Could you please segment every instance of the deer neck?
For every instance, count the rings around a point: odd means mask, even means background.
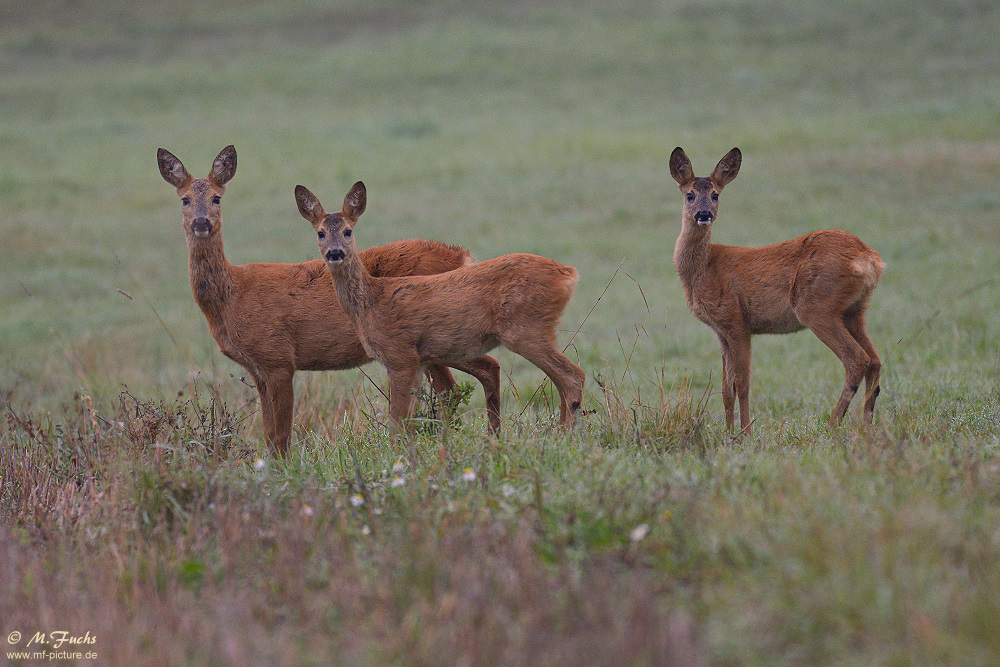
[[[224,255],[222,238],[219,233],[206,238],[188,238],[189,258],[189,278],[195,300],[207,318],[214,332],[222,325],[222,311],[235,292],[235,285],[232,274],[232,267]]]
[[[711,238],[710,226],[700,226],[692,221],[684,220],[682,230],[676,242],[673,259],[676,270],[689,297],[692,286],[700,281],[708,272]]]
[[[338,298],[342,308],[352,320],[356,321],[372,310],[376,302],[379,287],[376,279],[371,276],[355,252],[351,252],[339,265],[328,266]]]

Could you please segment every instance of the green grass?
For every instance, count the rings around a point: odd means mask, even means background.
[[[60,628],[97,635],[100,660],[115,663],[293,663],[590,662],[817,663],[995,662],[1000,389],[1000,196],[1000,75],[995,65],[1000,11],[989,2],[886,2],[375,3],[194,3],[4,3],[0,11],[0,228],[0,394],[7,420],[0,430],[0,631],[28,634]],[[405,469],[380,425],[386,401],[361,371],[299,375],[292,461],[253,466],[264,453],[260,421],[244,371],[219,353],[190,294],[177,196],[156,172],[155,148],[166,147],[200,177],[229,142],[237,146],[240,167],[222,202],[230,261],[298,261],[316,254],[313,236],[295,210],[291,189],[301,182],[325,201],[337,201],[358,178],[368,185],[369,207],[358,228],[361,246],[420,236],[466,245],[481,259],[520,250],[576,265],[582,278],[564,318],[561,339],[588,374],[585,419],[573,435],[553,434],[551,389],[527,403],[543,377],[528,363],[503,351],[505,434],[489,441],[478,389],[455,431],[418,437]],[[888,264],[869,311],[868,328],[885,366],[875,426],[824,425],[844,379],[839,361],[810,333],[754,339],[753,436],[732,442],[722,428],[719,352],[712,332],[688,313],[671,259],[682,204],[666,163],[675,145],[683,146],[702,175],[734,144],[745,153],[741,175],[724,192],[714,241],[757,246],[825,227],[850,230],[880,252]],[[385,373],[371,364],[364,373],[384,389]]]

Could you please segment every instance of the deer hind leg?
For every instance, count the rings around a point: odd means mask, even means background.
[[[500,363],[488,354],[481,357],[463,362],[451,364],[453,368],[474,376],[483,386],[487,409],[489,432],[494,435],[499,433],[501,427],[500,410]]]
[[[867,423],[872,423],[875,401],[880,392],[880,376],[881,362],[872,342],[865,332],[864,312],[860,311],[845,316],[844,320],[846,328],[868,356],[869,362],[865,375],[866,381],[866,387],[863,416]]]
[[[450,400],[451,393],[455,388],[457,383],[449,368],[442,365],[434,364],[424,366],[423,371],[430,383],[433,392],[443,400]],[[418,402],[415,393],[410,407],[415,408]]]
[[[442,394],[450,391],[454,389],[456,385],[455,379],[451,372],[447,367],[436,364],[431,364],[425,367],[424,372],[431,384],[432,390],[437,394]]]
[[[507,348],[531,362],[546,374],[555,385],[560,396],[560,426],[568,426],[574,421],[576,412],[581,407],[585,375],[584,371],[560,352],[553,341],[543,346],[526,345],[513,341],[504,343]]]
[[[846,374],[844,386],[840,397],[830,417],[830,426],[836,425],[842,420],[862,381],[869,371],[871,361],[869,355],[848,329],[843,313],[821,318],[804,318],[800,314],[800,320],[813,331],[816,336],[834,352],[844,365]]]

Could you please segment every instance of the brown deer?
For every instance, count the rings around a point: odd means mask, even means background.
[[[351,323],[340,306],[322,259],[299,263],[254,263],[232,266],[223,253],[221,201],[227,182],[235,175],[237,155],[232,145],[219,152],[206,179],[194,179],[175,156],[160,147],[157,156],[160,173],[176,190],[182,201],[183,223],[189,251],[189,277],[194,296],[221,351],[249,371],[259,393],[266,441],[273,452],[283,457],[287,452],[292,424],[294,373],[298,370],[318,371],[354,368],[370,361]],[[370,272],[379,276],[444,272],[473,262],[465,248],[420,240],[406,240],[368,249],[359,258]],[[490,429],[495,433],[500,427],[499,407],[500,373],[498,361],[486,355],[448,365],[476,377],[484,385]],[[448,369],[436,364],[426,369],[434,390],[439,393],[453,389],[456,381]]]
[[[571,425],[581,404],[585,375],[582,369],[567,358],[556,346],[556,325],[575,288],[578,277],[576,269],[532,254],[511,254],[431,276],[375,277],[367,270],[356,248],[353,230],[366,205],[366,188],[360,180],[348,191],[340,212],[327,214],[317,198],[303,186],[296,186],[295,197],[300,213],[316,229],[320,252],[326,263],[342,307],[354,323],[366,351],[387,369],[390,385],[390,415],[399,430],[409,415],[410,397],[419,368],[428,363],[453,363],[475,358],[500,345],[532,362],[552,380],[560,396],[560,426]]]
[[[844,387],[830,418],[831,426],[841,422],[863,378],[866,382],[864,420],[870,423],[878,393],[881,361],[865,330],[865,311],[885,265],[878,253],[850,233],[837,230],[815,231],[801,237],[757,248],[745,248],[710,243],[711,229],[717,215],[720,191],[739,173],[742,156],[737,147],[724,156],[709,177],[696,177],[684,151],[679,146],[670,154],[669,169],[685,198],[681,232],[675,246],[674,263],[681,280],[690,311],[715,331],[721,347],[723,366],[723,399],[728,429],[734,426],[734,397],[739,399],[741,432],[750,430],[749,394],[752,334],[785,334],[808,328],[839,357],[847,372]]]

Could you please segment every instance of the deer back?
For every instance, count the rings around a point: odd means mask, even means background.
[[[357,315],[357,328],[367,347],[377,352],[384,364],[385,351],[395,348],[415,348],[421,359],[459,359],[482,355],[505,341],[520,340],[527,331],[553,331],[573,293],[578,277],[576,269],[546,258],[524,253],[503,256],[437,275],[375,279],[378,295],[371,308]]]
[[[864,304],[877,283],[884,266],[881,256],[853,235],[839,230],[824,230],[810,233],[798,238],[755,248],[711,244],[705,268],[684,284],[689,307],[696,316],[714,328],[739,326],[752,334],[789,333],[803,329],[801,309],[820,308],[846,310]]]

